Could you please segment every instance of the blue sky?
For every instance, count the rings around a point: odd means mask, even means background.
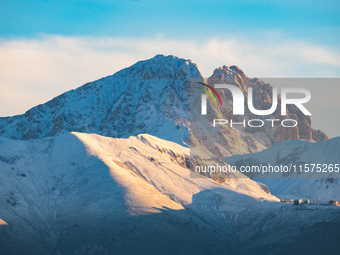
[[[188,0],[156,1],[140,0],[136,1],[76,0],[25,0],[1,0],[0,10],[0,116],[20,114],[34,106],[43,103],[68,90],[78,87],[87,82],[112,74],[141,60],[151,58],[157,54],[174,55],[195,61],[204,75],[209,77],[215,68],[224,65],[237,65],[250,77],[294,78],[301,77],[340,77],[340,1],[279,1],[275,0],[254,1],[248,0],[218,1]],[[338,132],[336,128],[329,128],[323,120],[314,119],[313,126],[324,130],[328,129],[333,137]],[[329,96],[333,107],[340,109],[340,103],[337,97],[340,91],[335,86]]]
[[[15,37],[35,37],[42,33],[64,35],[79,35],[135,37],[155,36],[161,34],[172,38],[187,37],[199,39],[209,36],[226,37],[232,33],[242,34],[249,33],[253,35],[266,31],[279,31],[292,37],[303,38],[319,43],[337,46],[340,32],[340,1],[267,1],[259,1],[241,0],[227,1],[177,0],[167,1],[159,0],[155,1],[141,0],[137,1],[73,0],[36,0],[26,1],[10,0],[12,1],[2,1],[0,11],[0,36],[4,38]]]

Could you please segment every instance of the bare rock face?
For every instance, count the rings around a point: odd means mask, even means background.
[[[35,139],[54,136],[73,131],[87,133],[95,133],[110,137],[125,137],[146,133],[181,144],[183,142],[187,143],[190,136],[190,78],[204,78],[196,64],[189,60],[182,59],[172,56],[158,55],[151,59],[139,62],[110,76],[86,84],[74,90],[69,91],[29,110],[25,114],[11,117],[0,118],[0,136],[20,140]],[[225,129],[225,135],[220,137],[221,143],[226,149],[216,144],[203,143],[206,147],[211,149],[219,147],[220,153],[229,155],[248,152],[256,152],[281,141],[301,138],[306,139],[311,139],[315,136],[316,141],[326,140],[327,136],[320,131],[312,131],[310,118],[304,116],[296,109],[288,109],[286,117],[295,119],[299,121],[299,128],[287,128],[281,127],[273,128],[265,127],[261,128]],[[241,69],[235,66],[228,67],[224,66],[216,69],[209,79],[209,83],[228,83],[235,84],[245,92],[251,85],[254,89],[254,106],[258,109],[269,109],[272,102],[272,86],[257,79],[251,79],[246,76]],[[228,106],[224,109],[211,108],[222,118],[230,118],[232,114],[232,98],[230,93],[222,92],[222,98]],[[251,114],[247,108],[246,119],[263,118]],[[280,104],[278,110],[270,117],[280,119]],[[193,142],[201,142],[191,138]]]
[[[245,134],[246,133],[250,134],[263,145],[268,147],[285,140],[289,140],[302,139],[313,140],[313,135],[315,135],[315,141],[321,141],[329,138],[321,131],[313,133],[311,126],[311,117],[305,115],[294,105],[288,105],[285,117],[281,115],[281,97],[279,94],[273,96],[278,96],[278,103],[276,111],[272,114],[268,116],[263,116],[255,115],[249,111],[246,102],[245,105],[245,116],[241,118],[237,116],[233,116],[232,108],[233,109],[232,93],[228,90],[219,90],[222,101],[225,102],[224,108],[220,109],[222,116],[228,119],[239,121],[244,118],[247,122],[250,119],[260,119],[268,124],[258,128],[241,127],[243,126],[238,125],[238,130]],[[227,67],[226,66],[215,69],[213,75],[207,80],[211,84],[233,84],[240,88],[245,96],[245,103],[248,99],[248,95],[247,92],[249,87],[253,87],[253,104],[255,109],[270,109],[272,105],[273,94],[273,90],[272,86],[256,78],[251,79],[245,75],[241,69],[236,66]],[[297,128],[285,127],[280,124],[280,122],[285,119],[292,119],[298,122]],[[273,129],[266,119],[276,119],[281,121],[275,121],[275,125]]]
[[[319,130],[312,129],[312,134],[313,140],[317,142],[321,141],[328,140],[328,136],[326,134]]]

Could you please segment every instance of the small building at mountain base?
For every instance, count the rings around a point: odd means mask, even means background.
[[[331,200],[330,200],[328,204],[331,205],[337,205],[338,206],[339,205],[339,201]]]
[[[299,205],[303,203],[302,199],[298,199],[300,200],[294,200],[294,205]]]

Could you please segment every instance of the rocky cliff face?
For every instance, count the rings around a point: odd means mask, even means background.
[[[202,91],[196,88],[201,87],[199,80],[192,82],[191,99],[191,131],[193,135],[192,145],[198,148],[197,151],[207,149],[217,157],[222,158],[237,154],[244,154],[257,152],[285,140],[305,139],[308,140],[321,141],[329,138],[322,132],[311,129],[311,118],[305,115],[294,105],[288,105],[286,115],[281,116],[281,95],[274,93],[277,98],[277,108],[272,114],[264,116],[255,115],[248,109],[248,88],[252,88],[253,102],[254,109],[263,110],[270,109],[273,103],[273,87],[270,85],[256,78],[252,79],[246,76],[242,70],[236,66],[227,67],[227,65],[214,70],[213,75],[205,81],[213,87],[216,84],[231,84],[236,86],[241,90],[244,97],[244,102],[245,115],[233,115],[233,95],[228,89],[216,89],[220,96],[223,106],[218,103],[217,104],[208,96],[207,115],[203,116],[200,113]],[[285,127],[280,122],[286,119],[291,119],[298,122],[297,127]],[[229,123],[213,126],[213,119],[221,119]],[[261,127],[249,127],[248,120],[261,120],[263,125],[262,127],[260,121],[252,121],[251,125]],[[293,125],[292,121],[288,121],[284,125]],[[236,124],[231,126],[231,121]],[[199,156],[199,151],[195,153]],[[269,120],[275,120],[273,123]]]
[[[21,140],[25,140],[55,136],[72,131],[88,133],[95,133],[110,137],[127,137],[144,133],[151,134],[161,138],[179,143],[187,143],[190,136],[190,78],[204,78],[196,64],[189,60],[182,59],[172,56],[159,55],[149,60],[139,62],[110,76],[86,84],[74,90],[69,91],[44,104],[35,107],[29,110],[25,114],[12,117],[0,118],[0,136]],[[320,131],[312,131],[310,117],[304,118],[292,109],[287,113],[288,117],[299,119],[299,128],[294,130],[285,128],[252,130],[254,129],[230,130],[228,131],[235,134],[232,144],[226,136],[222,145],[226,146],[228,155],[245,152],[256,152],[283,140],[302,138],[311,139],[314,133],[317,141],[328,138]],[[225,66],[215,70],[213,75],[209,79],[210,83],[232,82],[245,91],[247,87],[254,86],[255,107],[266,107],[271,105],[271,86],[255,79],[251,80],[237,67],[233,66],[229,68]],[[227,102],[228,108],[222,110],[218,114],[229,117],[232,97],[228,93],[222,95]],[[247,117],[253,118],[248,110]],[[278,117],[276,112],[273,117]]]
[[[249,119],[261,119],[266,123],[265,119],[278,119],[281,121],[284,119],[295,119],[298,123],[297,128],[289,128],[278,125],[274,128],[269,125],[265,125],[260,128],[247,128],[241,129],[242,132],[254,134],[263,145],[270,146],[285,140],[303,139],[319,141],[326,140],[329,138],[324,133],[319,130],[312,129],[310,116],[305,115],[294,105],[287,105],[287,113],[285,116],[281,116],[281,95],[278,93],[278,104],[275,112],[268,116],[263,116],[255,115],[249,111],[246,103],[245,106],[245,118],[248,122]],[[249,87],[253,87],[253,104],[255,109],[270,109],[273,101],[273,87],[269,84],[265,83],[257,78],[251,79],[237,66],[232,66],[230,67],[225,66],[215,69],[213,75],[208,80],[210,84],[231,84],[235,85],[241,89],[245,97],[245,103],[248,99],[247,91]],[[226,104],[221,111],[223,115],[230,119],[233,118],[232,111],[232,94],[229,92],[221,91],[223,100]]]

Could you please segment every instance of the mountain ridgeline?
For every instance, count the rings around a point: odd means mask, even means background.
[[[20,140],[35,139],[54,136],[73,131],[87,133],[94,133],[109,137],[117,137],[124,138],[142,133],[146,133],[181,144],[190,142],[190,78],[204,78],[197,65],[191,61],[171,56],[158,55],[151,59],[141,61],[110,76],[86,84],[74,90],[69,91],[56,97],[44,104],[39,105],[29,110],[24,114],[11,117],[0,118],[0,136]],[[291,107],[287,112],[287,116],[299,120],[298,128],[286,128],[282,127],[273,129],[264,127],[255,129],[239,128],[229,128],[231,133],[240,141],[239,147],[243,147],[247,149],[239,151],[233,146],[227,146],[227,155],[233,155],[237,153],[256,152],[284,140],[303,139],[326,140],[327,136],[320,131],[316,131],[311,128],[311,119]],[[271,86],[257,79],[250,79],[236,66],[229,67],[223,66],[215,70],[212,76],[208,79],[209,83],[228,83],[235,84],[244,91],[250,86],[254,87],[255,106],[271,107]],[[230,110],[232,106],[231,94],[222,92],[222,99],[226,104],[226,108],[218,109],[224,117],[230,117]],[[272,117],[282,119],[277,110]],[[245,118],[251,118],[251,114],[247,111]]]

